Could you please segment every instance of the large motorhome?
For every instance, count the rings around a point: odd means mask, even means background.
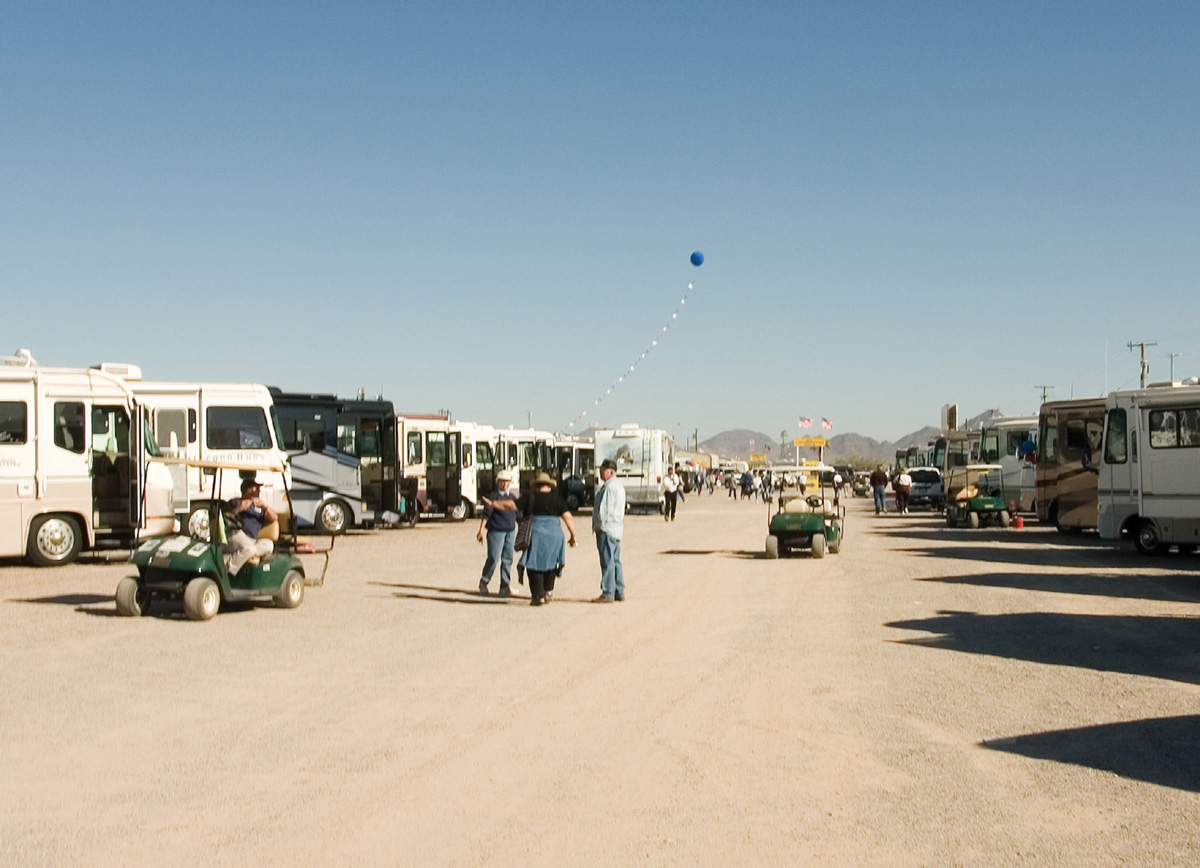
[[[546,472],[552,476],[556,475],[556,438],[553,433],[534,429],[508,429],[498,429],[496,452],[498,457],[503,456],[503,467],[514,473],[514,487],[517,492],[525,490],[531,485],[535,476],[540,472]]]
[[[1099,464],[1106,400],[1102,397],[1090,398],[1047,402],[1040,408],[1036,468],[1036,510],[1039,521],[1055,525],[1060,533],[1073,533],[1098,527],[1097,472]]]
[[[1132,536],[1139,551],[1148,554],[1162,554],[1173,544],[1188,552],[1200,545],[1200,386],[1193,380],[1182,383],[1161,384],[1143,389],[1114,391],[1106,399],[1103,445],[1097,483],[1099,535],[1106,540]]]
[[[71,563],[83,549],[106,543],[128,547],[139,539],[171,533],[175,527],[172,499],[173,482],[166,466],[152,459],[159,453],[144,408],[122,379],[97,370],[42,367],[25,351],[4,359],[0,368],[0,557],[24,556],[39,566]]]
[[[473,504],[464,497],[462,489],[462,433],[449,419],[446,414],[397,414],[397,435],[402,447],[404,476],[417,479],[416,497],[422,517],[447,517],[457,520],[465,519],[472,512]]]
[[[595,460],[597,468],[604,460],[613,460],[617,465],[616,476],[625,487],[629,509],[661,509],[664,502],[662,478],[673,462],[673,438],[663,429],[644,429],[635,424],[625,424],[617,429],[599,429],[595,431]]]
[[[137,366],[105,363],[98,370],[121,379],[142,404],[150,408],[154,434],[164,456],[211,464],[231,463],[244,467],[261,467],[256,476],[262,487],[262,498],[282,517],[283,527],[292,511],[288,498],[290,470],[280,472],[274,468],[290,466],[282,442],[270,392],[265,385],[254,383],[208,383],[144,381]],[[178,463],[170,465],[176,481],[174,509],[189,534],[207,540],[210,503],[214,496],[219,500],[235,499],[241,494],[239,474],[215,472],[214,468]]]
[[[950,469],[957,466],[965,466],[979,459],[980,431],[960,429],[945,432],[934,440],[929,451],[928,465],[938,468],[944,478]]]
[[[333,535],[344,532],[349,527],[398,522],[396,423],[394,408],[390,401],[346,400],[333,395],[288,393],[271,386],[271,392],[284,446],[290,454],[292,479],[291,496],[298,526]]]
[[[980,434],[979,459],[980,463],[1001,465],[999,473],[993,471],[987,480],[991,490],[999,489],[1002,500],[1009,505],[1010,511],[1033,512],[1036,485],[1034,460],[1038,418],[1033,416],[1013,417],[996,416],[982,423]],[[993,479],[997,474],[1000,480]]]
[[[555,442],[555,451],[556,463],[554,474],[559,492],[572,511],[593,505],[596,480],[594,454],[594,445],[592,441],[565,435],[557,438]]]

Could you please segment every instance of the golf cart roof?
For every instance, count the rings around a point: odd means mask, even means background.
[[[285,472],[286,468],[282,462],[272,457],[266,457],[259,461],[245,461],[202,459],[179,457],[156,457],[151,460],[170,465],[239,471],[268,471]]]

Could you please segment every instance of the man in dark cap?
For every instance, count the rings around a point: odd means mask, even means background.
[[[626,494],[622,485],[615,477],[617,466],[613,460],[604,460],[600,467],[600,474],[603,484],[596,492],[593,510],[592,525],[596,538],[602,572],[601,593],[594,601],[600,603],[623,601],[625,591],[622,565],[620,561],[620,544],[623,534],[623,521],[626,503]]]

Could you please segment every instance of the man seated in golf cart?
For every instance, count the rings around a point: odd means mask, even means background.
[[[263,557],[274,553],[274,544],[272,539],[262,533],[264,527],[277,522],[277,515],[261,498],[261,489],[255,477],[251,476],[243,479],[241,486],[241,498],[230,502],[226,515],[230,531],[227,552],[230,556],[228,570],[231,575],[236,575],[245,563],[256,557]]]

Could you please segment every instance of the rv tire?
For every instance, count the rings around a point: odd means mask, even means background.
[[[61,566],[74,561],[82,548],[82,533],[77,519],[66,515],[45,515],[35,518],[31,523],[27,548],[27,555],[30,562],[37,566]]]
[[[1145,555],[1157,556],[1166,552],[1169,547],[1163,543],[1156,525],[1151,521],[1144,521],[1137,529],[1135,537],[1135,545],[1139,552]]]
[[[465,498],[464,498],[449,511],[450,518],[455,521],[462,521],[469,517],[471,510],[471,506]]]
[[[209,525],[210,519],[209,504],[194,506],[188,516],[186,528],[186,533],[191,537],[205,541],[210,541]]]
[[[350,523],[350,507],[342,501],[334,499],[322,504],[316,517],[316,524],[321,533],[333,536],[344,533]]]

